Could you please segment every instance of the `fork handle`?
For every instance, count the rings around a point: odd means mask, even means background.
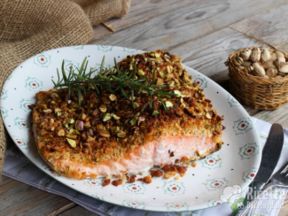
[[[280,210],[285,200],[287,193],[287,186],[286,188],[279,185],[270,184],[252,201],[247,205],[239,212],[238,216],[252,216],[256,215],[271,216],[278,216]]]

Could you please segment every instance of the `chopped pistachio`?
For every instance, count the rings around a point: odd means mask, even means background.
[[[160,71],[159,74],[161,78],[164,78],[165,77],[165,73],[162,71]]]
[[[87,142],[91,142],[95,141],[95,137],[88,136],[87,141]]]
[[[159,85],[163,85],[164,81],[162,78],[157,78],[157,80],[156,84]]]
[[[95,135],[94,134],[93,128],[92,130],[91,128],[88,130],[88,134],[91,136]]]
[[[61,112],[57,112],[56,115],[58,117],[62,115],[62,113]]]
[[[171,88],[174,88],[175,86],[175,82],[173,81],[172,80],[169,84],[170,89]]]
[[[77,137],[78,136],[74,134],[70,134],[70,133],[66,135],[66,137],[72,139],[76,139]]]
[[[137,120],[138,119],[134,118],[129,121],[130,125],[134,126],[137,122]]]
[[[116,132],[120,131],[120,127],[118,126],[113,126],[111,129],[111,131],[114,133],[118,133]]]
[[[86,128],[90,128],[91,126],[91,125],[90,121],[86,121],[84,124],[85,129]]]
[[[113,113],[111,115],[113,119],[118,120],[120,119],[120,117]]]
[[[155,116],[159,115],[159,111],[155,110],[154,110],[152,114],[154,116]]]
[[[137,74],[141,76],[145,76],[145,72],[141,69],[138,69]]]
[[[207,111],[206,115],[205,115],[207,119],[211,119],[212,117],[210,113],[208,112]]]
[[[107,113],[107,108],[105,104],[102,104],[99,108],[101,112],[105,113],[106,111]]]
[[[133,109],[135,109],[139,107],[140,106],[139,103],[135,102],[133,102],[132,105]]]
[[[186,73],[184,73],[184,78],[183,76],[184,80],[184,81],[189,82],[191,81],[191,77]]]
[[[166,58],[169,59],[171,58],[169,54],[170,53],[165,53],[164,56],[165,60]]]
[[[103,118],[102,120],[105,122],[110,120],[111,118],[111,114],[110,113],[106,113]]]
[[[173,91],[176,97],[183,97],[182,93],[178,90],[175,90]]]
[[[52,110],[50,109],[46,109],[42,111],[45,113],[52,113]]]
[[[135,96],[131,96],[128,98],[132,101],[133,101],[137,98]]]
[[[169,108],[173,107],[173,103],[167,100],[166,102],[165,100],[165,104],[166,108]]]
[[[72,128],[70,128],[68,132],[68,134],[74,134],[75,130]]]
[[[97,125],[97,132],[98,132],[100,136],[108,138],[110,137],[110,133],[106,128],[104,125],[100,124],[101,125]]]
[[[167,68],[167,72],[170,73],[172,72],[173,68],[171,65],[168,65]]]
[[[126,132],[122,130],[121,130],[117,133],[117,137],[122,138],[124,138],[126,136]]]
[[[81,114],[81,119],[84,120],[87,118],[87,115],[84,113]]]
[[[61,110],[60,108],[55,108],[54,111],[55,113],[58,117],[62,115]]]
[[[140,123],[145,121],[145,117],[141,116],[140,116],[138,120],[138,125],[140,125]]]
[[[82,131],[84,128],[84,122],[82,120],[78,120],[75,122],[75,126],[76,130]]]
[[[155,52],[155,56],[156,58],[160,58],[161,56],[161,54],[157,52]]]
[[[175,81],[177,87],[178,86],[180,85],[180,82],[178,78],[174,78],[174,83]]]
[[[75,122],[76,121],[72,118],[68,120],[69,125],[70,124],[74,124]]]
[[[57,134],[59,136],[65,136],[65,130],[64,129],[60,129]]]
[[[77,144],[78,143],[74,140],[69,138],[66,138],[67,141],[72,148],[76,148]]]
[[[54,109],[54,111],[55,113],[60,112],[61,112],[61,109],[57,107]]]
[[[110,94],[109,97],[110,100],[113,101],[117,100],[117,96],[113,94]]]

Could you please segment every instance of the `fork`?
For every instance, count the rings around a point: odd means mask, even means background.
[[[245,216],[249,215],[253,216],[257,215],[266,216],[277,216],[285,200],[287,194],[288,184],[288,163],[286,163],[272,178],[270,182],[266,185],[259,195],[246,206],[241,211],[239,215],[237,216]]]

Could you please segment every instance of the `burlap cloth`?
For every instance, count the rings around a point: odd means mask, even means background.
[[[29,57],[44,50],[57,47],[80,44],[84,44],[88,42],[92,39],[93,30],[92,26],[103,22],[111,18],[120,17],[126,14],[130,5],[130,0],[0,0],[0,84],[1,90],[5,80],[15,67]],[[2,118],[0,120],[0,176],[1,176],[4,160],[4,156],[6,145],[5,133]]]

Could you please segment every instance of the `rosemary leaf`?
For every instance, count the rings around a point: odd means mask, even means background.
[[[147,77],[137,75],[137,68],[135,63],[132,72],[120,69],[114,58],[115,66],[110,68],[105,68],[105,57],[103,57],[100,65],[99,70],[91,68],[88,71],[88,59],[85,57],[79,68],[69,67],[69,71],[65,69],[65,63],[63,59],[60,72],[57,68],[57,80],[52,80],[53,84],[56,89],[64,88],[68,88],[68,99],[71,99],[72,95],[77,97],[78,103],[81,104],[88,91],[95,91],[99,96],[104,92],[121,95],[123,98],[130,99],[132,103],[135,96],[147,95],[150,101],[143,105],[142,112],[147,108],[154,109],[152,98],[157,98],[159,103],[164,109],[168,109],[163,102],[162,98],[170,98],[176,95],[168,87],[167,85],[156,85],[154,80],[148,80]],[[59,77],[61,73],[62,77]]]

